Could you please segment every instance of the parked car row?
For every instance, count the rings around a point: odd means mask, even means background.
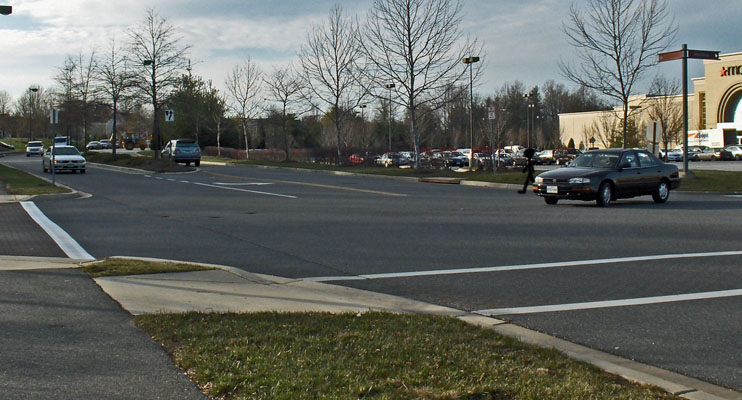
[[[688,148],[688,161],[721,161],[742,160],[742,146],[738,145],[729,145],[724,148],[712,148],[705,146],[694,146]],[[668,150],[666,154],[665,154],[664,150],[659,150],[660,158],[668,161],[681,162],[683,161],[683,152],[682,148],[675,148],[677,149]]]
[[[112,149],[113,147],[112,143],[107,139],[102,139],[98,141],[92,141],[87,144],[86,147],[87,150],[108,149]]]

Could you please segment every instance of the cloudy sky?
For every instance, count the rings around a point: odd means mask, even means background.
[[[102,53],[111,37],[122,43],[128,40],[127,30],[140,24],[147,8],[153,7],[173,25],[182,37],[182,43],[192,45],[189,56],[194,64],[193,72],[212,81],[221,89],[225,77],[234,65],[249,57],[258,63],[264,71],[293,60],[306,37],[307,28],[325,20],[332,5],[340,2],[348,14],[357,14],[361,19],[374,0],[225,0],[198,1],[192,0],[64,0],[0,0],[0,5],[12,5],[14,14],[0,17],[0,88],[16,98],[34,84],[50,89],[54,84],[53,78],[68,55],[87,54],[94,48]],[[463,31],[478,38],[485,46],[486,71],[478,91],[486,95],[504,83],[518,80],[530,87],[542,84],[550,79],[570,85],[558,72],[559,58],[568,59],[573,52],[561,29],[571,0],[464,0]],[[742,11],[742,1],[721,1],[669,0],[669,5],[679,28],[677,39],[670,50],[679,49],[684,42],[694,49],[716,50],[726,53],[742,51],[738,21]],[[680,62],[668,62],[655,70],[672,78],[680,78]],[[690,61],[691,77],[702,76],[702,61]],[[583,6],[587,0],[574,0]]]

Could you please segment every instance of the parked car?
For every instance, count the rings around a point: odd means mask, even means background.
[[[694,155],[694,158],[697,162],[699,160],[704,161],[727,160],[732,160],[733,158],[730,152],[726,151],[722,149],[716,149],[705,147],[699,152]]]
[[[735,160],[742,160],[742,146],[734,145],[730,145],[724,148],[731,153]]]
[[[564,165],[573,160],[582,153],[580,150],[572,148],[563,148],[559,149],[555,149],[553,153],[553,157],[556,165]]]
[[[400,154],[395,152],[387,152],[382,155],[377,161],[378,164],[385,167],[389,167],[396,166],[398,167],[404,165],[410,165],[410,160]]]
[[[526,149],[520,149],[512,158],[512,165],[515,167],[522,167],[526,166],[528,160],[525,154]],[[537,154],[533,154],[533,159],[532,157],[534,165],[540,165],[542,162]]]
[[[47,172],[51,170],[53,165],[54,171],[61,171],[65,170],[73,172],[79,171],[81,173],[86,173],[86,161],[85,159],[74,146],[66,145],[57,145],[53,148],[47,148],[44,152],[42,158],[42,163],[43,171]]]
[[[102,149],[112,149],[113,147],[113,146],[109,139],[100,139],[99,142]]]
[[[668,162],[674,161],[675,162],[682,162],[683,160],[683,151],[679,149],[673,149],[668,151],[666,157]]]
[[[735,159],[731,151],[721,148],[715,148],[714,151],[715,155],[713,160],[718,161],[731,161]]]
[[[162,158],[169,158],[176,163],[183,163],[188,167],[192,161],[195,166],[200,166],[201,156],[201,152],[197,142],[193,139],[175,139],[169,141],[165,147],[161,152]]]
[[[461,152],[455,151],[449,154],[444,164],[445,167],[450,168],[469,168],[469,160],[468,156]]]
[[[554,154],[554,150],[543,150],[537,153],[542,163],[545,164],[550,165],[555,163]]]
[[[668,201],[670,191],[679,187],[681,182],[677,165],[664,163],[648,151],[631,149],[590,150],[578,157],[566,167],[545,172],[536,177],[533,187],[533,192],[542,197],[547,204],[556,204],[560,199],[595,200],[598,206],[604,207],[610,205],[615,199],[647,195],[651,195],[656,204]]]
[[[15,146],[12,145],[4,142],[2,141],[0,141],[0,148],[10,150],[15,150]]]
[[[86,149],[89,150],[95,150],[100,149],[102,148],[100,142],[96,141],[91,141],[86,145]]]
[[[43,142],[39,141],[29,141],[26,146],[26,156],[29,157],[32,155],[36,155],[43,156],[44,152]]]

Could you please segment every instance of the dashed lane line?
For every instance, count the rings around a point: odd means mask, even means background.
[[[395,197],[408,197],[408,195],[399,193],[395,193],[372,190],[353,188],[331,185],[320,184],[314,183],[272,179],[262,178],[258,178],[267,182],[288,184],[305,186],[344,191],[356,192],[361,193]],[[213,172],[205,172],[212,175],[229,178],[245,179],[245,177]]]
[[[242,192],[272,196],[279,197],[295,199],[298,198],[295,196],[287,195],[267,192],[257,191],[231,187],[227,186],[220,186],[209,184],[194,182],[194,184],[202,186],[222,189],[226,190],[230,190]]]

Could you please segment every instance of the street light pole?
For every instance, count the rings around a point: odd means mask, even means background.
[[[38,88],[30,87],[28,90],[29,94],[28,99],[29,111],[28,109],[29,115],[29,134],[30,140],[34,140],[33,132],[32,127],[32,121],[34,101],[32,93],[36,93],[39,89]]]
[[[392,125],[392,90],[395,86],[395,84],[394,83],[390,83],[385,85],[386,87],[389,91],[389,136],[388,151],[392,151],[391,147]]]
[[[470,173],[473,169],[473,156],[474,152],[473,141],[473,85],[473,79],[472,64],[479,61],[479,57],[471,56],[471,57],[462,58],[462,62],[467,65],[468,65],[470,74],[470,139],[469,169]]]

